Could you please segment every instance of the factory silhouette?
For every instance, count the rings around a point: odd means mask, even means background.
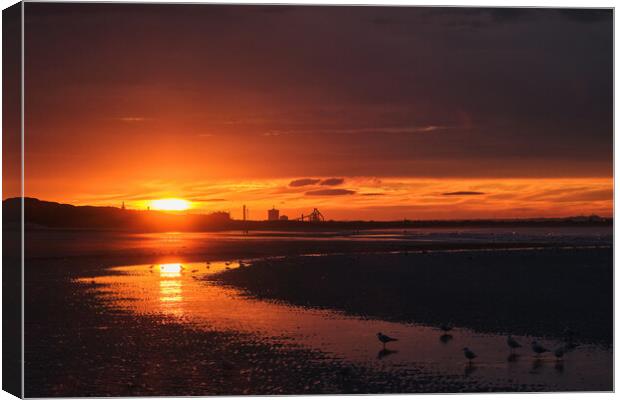
[[[325,220],[323,214],[316,208],[314,208],[313,211],[306,215],[302,214],[299,218],[293,219],[298,221],[321,222]],[[272,209],[267,210],[267,221],[288,221],[289,217],[285,215],[280,215],[280,211],[273,206]],[[244,205],[244,217],[246,208]]]

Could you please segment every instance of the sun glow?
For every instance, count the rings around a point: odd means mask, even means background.
[[[150,208],[154,210],[173,211],[181,211],[186,210],[190,208],[190,202],[186,201],[187,200],[172,198],[162,199],[152,200],[150,203]]]
[[[180,276],[180,274],[182,270],[183,269],[181,264],[177,263],[174,263],[170,264],[161,264],[160,267],[160,272],[162,275],[167,274],[174,274],[171,276]]]

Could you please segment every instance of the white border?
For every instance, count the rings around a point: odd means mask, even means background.
[[[428,0],[423,1],[409,0],[384,0],[364,1],[340,0],[336,1],[324,0],[296,0],[294,4],[335,5],[370,5],[431,6],[466,6],[473,7],[477,6],[512,7],[554,7],[569,8],[588,7],[615,8],[615,1],[591,0],[587,2],[575,0],[524,0],[519,2],[510,0],[505,1],[479,0],[475,2],[464,0],[452,0],[448,1]],[[469,399],[486,399],[498,397],[502,397],[520,400],[543,396],[547,399],[580,399],[587,398],[599,399],[615,397],[614,393],[548,393],[526,394],[493,394],[478,394],[456,395],[447,394],[427,395],[389,395],[401,398],[426,399],[449,396],[465,396]],[[206,2],[171,0],[151,0],[150,3],[210,3],[229,4],[233,3],[252,4],[290,4],[292,1],[272,0],[265,1],[253,0],[236,1],[214,0]],[[24,96],[21,96],[22,113],[21,118],[22,140],[22,196],[25,195],[24,180]],[[22,23],[22,74],[21,85],[23,94],[24,90],[23,68],[24,64],[24,27]],[[10,0],[0,0],[1,9],[7,8],[17,2]],[[615,47],[619,35],[614,28],[614,67],[617,66]],[[617,121],[615,117],[619,110],[618,104],[614,102],[614,139]],[[615,171],[615,155],[620,154],[619,149],[620,145],[614,140],[614,173]],[[15,397],[5,392],[0,392],[0,400],[7,400]],[[614,224],[614,238],[619,237],[620,228]],[[24,295],[24,273],[22,260],[22,298]],[[620,278],[614,272],[614,288],[618,287],[617,283]],[[618,388],[619,379],[616,373],[614,379],[614,387]],[[614,371],[618,358],[618,352],[614,351]],[[364,398],[384,398],[387,396],[369,395]],[[614,318],[614,333],[618,332],[617,319]],[[227,397],[227,399],[247,399],[248,395],[241,397]],[[316,396],[295,396],[297,398],[310,399]],[[358,396],[336,396],[342,399],[358,397]],[[23,298],[22,300],[22,334],[23,330]],[[614,99],[616,91],[616,82],[614,78]],[[617,298],[614,290],[614,310]],[[187,399],[184,397],[169,397],[173,399]],[[614,265],[616,265],[616,255],[614,249]],[[22,394],[23,392],[23,366],[22,368]],[[322,398],[335,398],[335,396],[322,396]],[[22,204],[22,227],[24,218]],[[23,335],[22,337],[22,357],[23,355]],[[0,162],[0,175],[3,168]],[[616,16],[614,12],[614,27],[616,20]],[[616,194],[614,190],[614,205],[616,198]],[[274,396],[263,396],[263,398],[270,398]],[[62,2],[78,2],[68,0]],[[139,3],[144,1],[128,1]],[[24,233],[22,228],[22,243]],[[80,1],[84,2],[97,2],[95,1]],[[22,6],[22,18],[24,10]],[[0,230],[0,240],[2,235]],[[616,72],[614,68],[614,77]]]

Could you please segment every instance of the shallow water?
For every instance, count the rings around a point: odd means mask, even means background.
[[[477,333],[463,328],[454,328],[448,337],[434,327],[351,317],[335,311],[291,306],[286,304],[254,299],[237,290],[204,279],[208,276],[228,268],[245,268],[237,261],[221,262],[179,263],[111,267],[109,275],[80,279],[81,283],[93,283],[92,290],[117,307],[138,314],[160,314],[177,321],[210,330],[234,331],[252,334],[260,340],[319,350],[326,357],[358,364],[375,369],[394,371],[422,370],[438,379],[448,379],[452,377],[499,387],[511,387],[517,390],[612,390],[612,349],[593,345],[582,345],[565,356],[563,361],[557,361],[553,355],[533,356],[528,344],[534,339],[553,350],[562,344],[538,338],[518,336],[514,337],[524,346],[511,358],[504,336]],[[398,338],[384,350],[375,335],[379,331]],[[465,345],[479,355],[473,364],[467,363],[461,351]]]
[[[410,244],[436,244],[471,245],[525,243],[544,245],[555,244],[584,246],[593,245],[611,246],[613,239],[611,226],[597,227],[516,227],[472,228],[437,228],[397,229],[350,231],[315,231],[301,232],[251,231],[247,234],[240,231],[210,232],[169,232],[147,233],[101,231],[55,230],[27,230],[26,240],[30,255],[40,255],[64,257],[70,254],[76,255],[111,254],[129,251],[133,253],[147,253],[156,255],[190,253],[209,254],[229,248],[232,254],[237,254],[239,243],[243,243],[246,248],[261,248],[267,245],[272,247],[277,246],[273,251],[266,251],[265,255],[282,254],[282,250],[289,245],[301,243],[323,245],[321,252],[326,250],[324,245],[345,243],[363,246],[367,244],[379,245],[392,243],[398,246]]]

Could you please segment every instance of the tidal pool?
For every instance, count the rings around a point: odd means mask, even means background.
[[[552,350],[563,344],[534,337],[514,336],[524,346],[512,355],[508,349],[505,336],[476,332],[456,326],[447,334],[433,327],[349,316],[333,310],[294,306],[279,302],[258,300],[239,290],[206,279],[209,275],[235,268],[251,268],[251,261],[196,262],[185,263],[180,261],[176,263],[121,266],[108,269],[109,275],[77,279],[82,284],[93,284],[93,291],[111,305],[136,314],[157,315],[207,330],[233,331],[253,335],[258,340],[318,350],[323,362],[328,359],[348,362],[383,371],[423,370],[437,379],[456,379],[482,383],[491,387],[510,387],[517,391],[612,390],[613,351],[608,347],[584,344],[566,354],[562,361],[547,353],[537,358],[530,349],[530,341],[535,340]],[[399,339],[383,348],[376,336],[378,331]],[[479,356],[470,364],[463,356],[463,346],[471,349]]]

